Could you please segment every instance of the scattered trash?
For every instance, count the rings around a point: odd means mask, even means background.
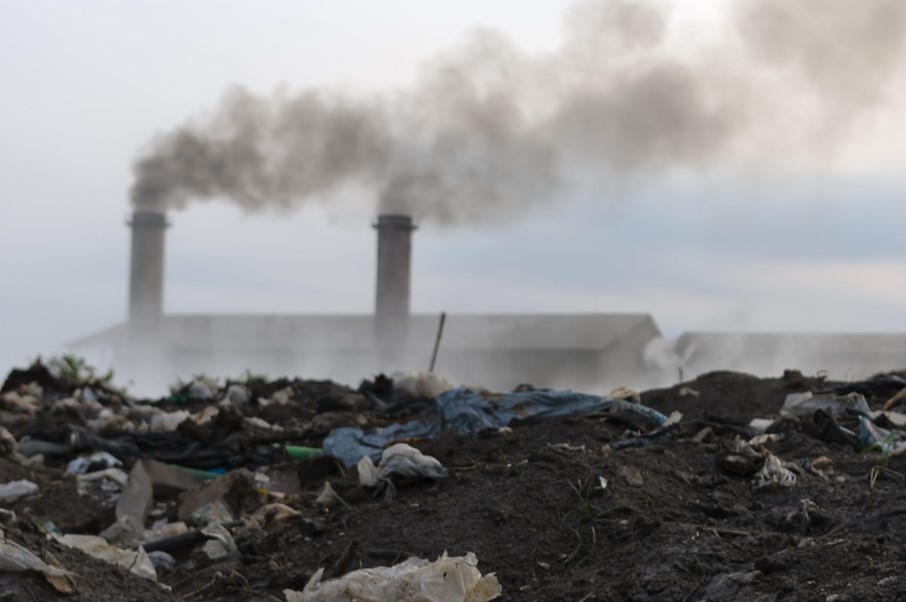
[[[325,482],[314,503],[327,508],[330,508],[342,505],[343,506],[349,506],[333,488],[329,482]]]
[[[150,431],[157,433],[174,431],[185,421],[189,419],[191,415],[188,411],[182,410],[178,410],[174,412],[156,411],[150,421]]]
[[[376,468],[369,455],[362,457],[358,464],[359,483],[367,487],[374,487],[380,482],[388,482],[393,477],[438,479],[444,476],[444,470],[439,461],[432,457],[423,455],[421,451],[403,443],[398,443],[384,450],[379,464]]]
[[[721,440],[721,447],[718,454],[718,465],[730,473],[745,476],[753,474],[762,469],[765,462],[765,454],[754,449],[752,445],[738,437],[731,442]]]
[[[264,407],[274,404],[281,406],[286,406],[292,401],[294,393],[292,387],[286,387],[273,393],[269,399],[263,399],[258,402]]]
[[[871,411],[864,397],[857,393],[849,393],[845,395],[831,395],[827,394],[815,396],[810,392],[796,393],[788,395],[780,411],[781,416],[801,416],[813,414],[817,410],[824,410],[838,418],[849,410],[853,410],[859,413],[864,414]]]
[[[0,425],[0,457],[2,457],[16,460],[19,458],[18,449],[18,445],[16,439],[7,429]]]
[[[775,421],[771,419],[756,418],[751,420],[749,424],[750,428],[762,433],[766,432],[773,425]]]
[[[197,379],[189,385],[188,393],[191,398],[197,400],[210,400],[214,399],[213,387],[212,384],[205,379]]]
[[[502,588],[493,573],[483,576],[478,569],[476,556],[470,552],[463,557],[450,557],[445,554],[433,563],[413,557],[395,566],[356,570],[333,580],[321,581],[325,569],[319,569],[312,577],[302,592],[286,590],[287,602],[337,602],[345,600],[376,601],[393,600],[397,602],[487,602],[501,596]]]
[[[261,495],[258,491],[255,475],[246,469],[239,469],[185,492],[182,496],[178,511],[178,519],[191,524],[204,524],[232,521],[245,511],[252,512],[261,505]]]
[[[238,557],[238,549],[232,536],[228,530],[220,524],[211,524],[200,531],[207,539],[201,547],[199,552],[196,557],[202,559],[205,565],[227,561]]]
[[[153,502],[153,494],[151,481],[141,462],[136,462],[129,476],[129,480],[123,492],[118,499],[115,512],[116,522],[100,534],[110,543],[131,548],[141,542],[144,538],[144,524]]]
[[[68,594],[73,592],[73,574],[61,568],[50,566],[25,548],[0,536],[0,572],[11,572],[32,571],[42,574],[50,585],[59,592]]]
[[[69,547],[78,549],[93,557],[125,569],[141,577],[156,581],[157,575],[153,564],[144,549],[140,546],[137,551],[124,550],[110,544],[102,537],[87,535],[70,534],[61,536],[55,536],[56,540]]]
[[[321,449],[287,445],[282,448],[286,450],[288,456],[293,459],[302,459],[312,457],[319,457],[324,455],[324,451]]]
[[[100,486],[102,490],[112,494],[119,494],[128,485],[129,479],[129,474],[118,468],[108,468],[106,469],[77,475],[78,489],[81,495],[87,495],[87,484],[101,482]]]
[[[175,537],[183,534],[189,531],[187,524],[181,521],[170,523],[161,520],[162,524],[157,524],[151,529],[145,531],[143,542],[146,543],[163,539]]]
[[[784,466],[783,462],[774,455],[765,450],[765,459],[764,464],[760,471],[756,474],[752,484],[753,488],[757,490],[783,488],[790,488],[795,486],[797,482],[797,475]]]
[[[176,559],[166,552],[158,550],[147,553],[151,561],[157,575],[162,575],[170,572],[176,567]]]
[[[0,503],[13,503],[24,497],[35,494],[39,491],[39,486],[35,483],[24,479],[0,484]]]
[[[821,456],[809,462],[809,468],[811,472],[827,480],[834,475],[834,470],[833,461],[829,458],[825,456]]]
[[[859,441],[863,450],[874,447],[883,454],[890,456],[896,456],[900,455],[906,451],[906,442],[902,433],[881,428],[873,424],[868,418],[861,416],[859,422]]]
[[[42,410],[42,404],[40,399],[30,395],[21,395],[17,392],[13,391],[0,396],[0,401],[5,409],[15,412],[21,412],[33,415]]]
[[[620,476],[630,485],[634,487],[641,487],[644,485],[644,481],[638,469],[634,467],[624,465],[619,470]]]
[[[174,496],[203,484],[207,479],[183,468],[148,459],[143,459],[142,464],[151,482],[154,495],[161,496]]]
[[[66,475],[82,475],[110,468],[122,466],[122,462],[111,454],[101,451],[86,456],[82,456],[73,460],[68,463],[66,471]]]
[[[397,372],[392,375],[393,387],[398,391],[406,396],[413,397],[435,398],[444,393],[455,388],[445,378],[433,372],[403,373]]]
[[[613,399],[618,399],[626,401],[630,401],[637,404],[641,404],[641,396],[637,391],[623,387],[618,387],[618,388],[611,390],[607,396]]]
[[[251,517],[261,528],[270,529],[278,527],[288,520],[295,519],[301,516],[300,512],[284,504],[274,503],[259,508]]]
[[[906,429],[906,414],[896,411],[873,411],[868,414],[872,421],[887,421],[890,425],[900,429]]]
[[[250,400],[250,393],[246,387],[238,384],[233,384],[228,387],[224,399],[238,405],[242,405],[248,403]]]

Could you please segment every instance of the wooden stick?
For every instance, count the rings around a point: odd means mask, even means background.
[[[433,372],[435,367],[438,352],[445,323],[446,313],[442,311],[440,318],[436,339],[430,363],[429,372]]]

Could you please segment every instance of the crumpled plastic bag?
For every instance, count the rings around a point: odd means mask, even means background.
[[[414,556],[395,566],[356,570],[336,579],[322,582],[323,567],[316,572],[301,592],[284,590],[288,602],[383,602],[392,600],[398,602],[487,602],[500,596],[503,591],[493,572],[483,577],[477,567],[477,559],[474,553],[470,552],[462,557],[449,557],[445,553],[433,563]]]
[[[359,484],[368,487],[373,487],[382,481],[390,481],[392,476],[407,477],[421,477],[434,479],[441,478],[445,475],[444,468],[436,458],[423,455],[421,451],[405,443],[398,443],[385,449],[377,468],[369,456],[363,456],[358,463]]]

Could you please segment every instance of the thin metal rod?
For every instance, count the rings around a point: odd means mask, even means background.
[[[446,313],[442,311],[440,318],[436,339],[430,363],[429,372],[433,372],[435,367],[437,357],[446,319]]]

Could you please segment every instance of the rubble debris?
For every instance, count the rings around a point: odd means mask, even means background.
[[[462,557],[449,557],[445,553],[433,563],[413,557],[395,566],[356,570],[335,580],[321,581],[325,569],[319,569],[301,592],[285,590],[287,602],[331,602],[341,600],[394,600],[398,602],[487,602],[501,596],[502,588],[493,573],[482,576],[477,567],[477,558],[471,551]]]

